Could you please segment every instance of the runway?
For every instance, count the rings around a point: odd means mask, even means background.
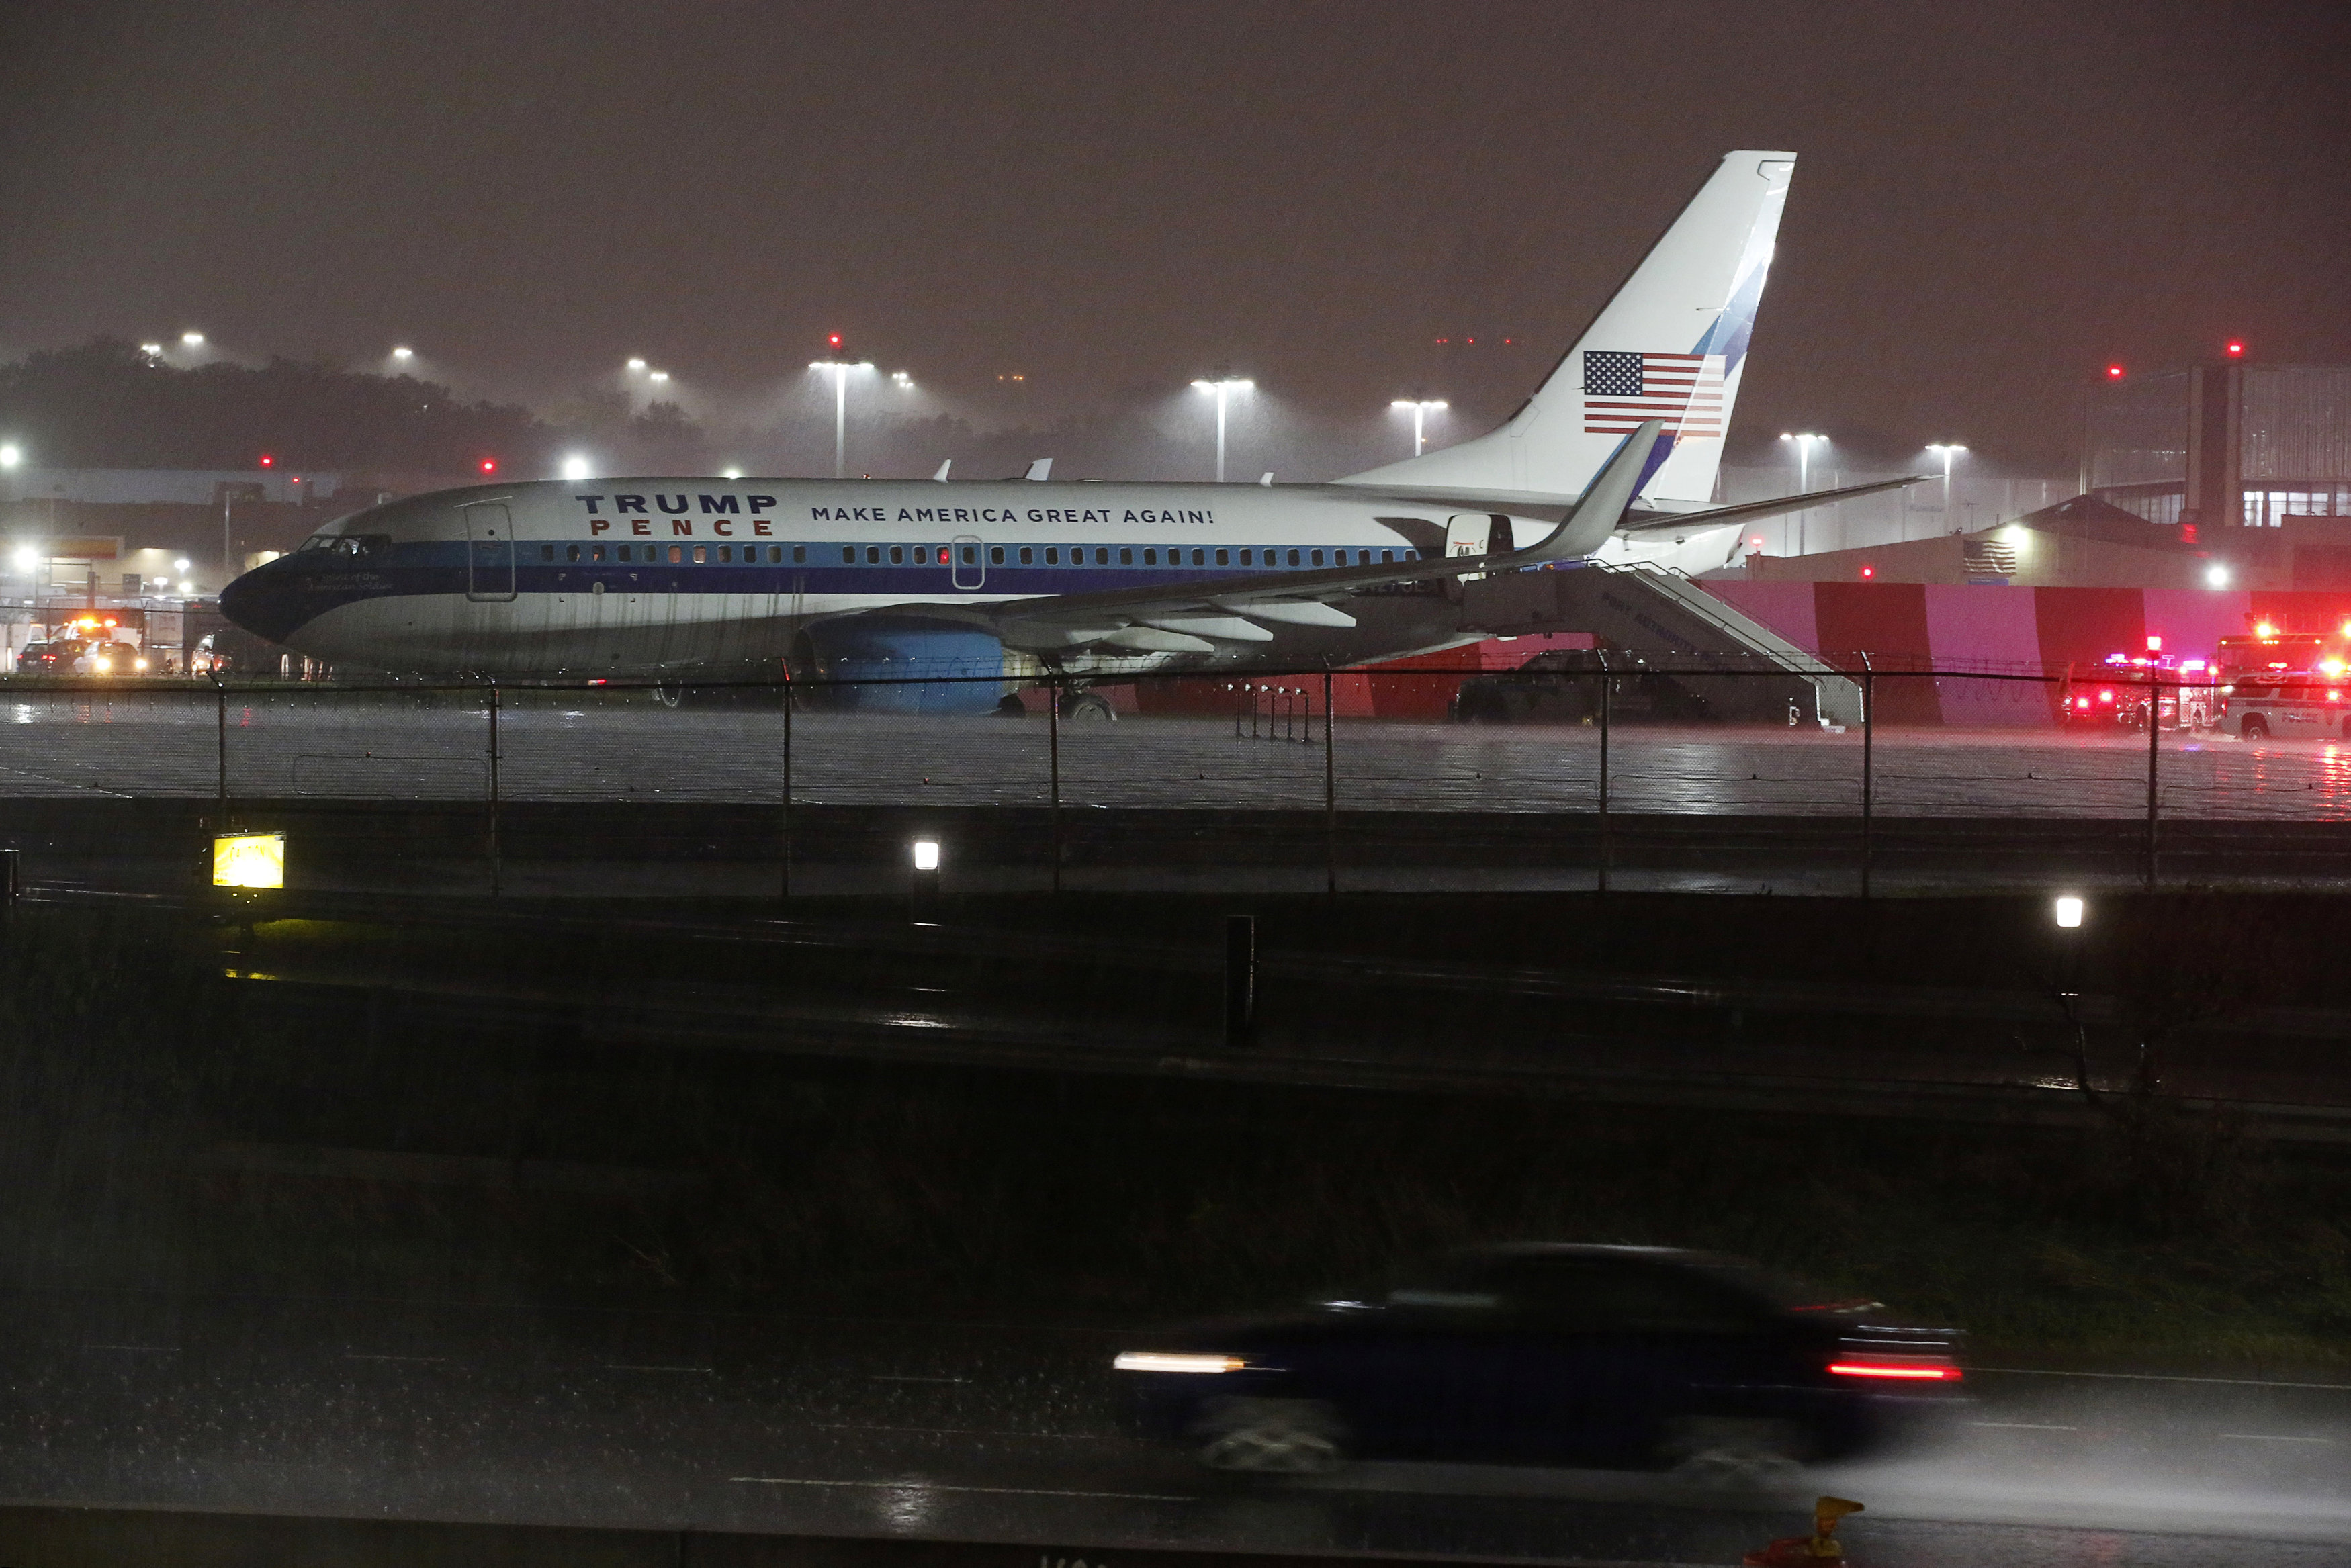
[[[1365,1464],[1323,1480],[1238,1486],[1123,1436],[1107,1357],[1130,1331],[1084,1320],[1041,1325],[882,1320],[800,1313],[689,1313],[58,1290],[13,1293],[0,1303],[16,1350],[0,1387],[0,1497],[149,1507],[1029,1543],[1075,1552],[1157,1547],[1412,1554],[1552,1563],[1719,1563],[1794,1527],[1815,1488],[1867,1502],[1844,1532],[1856,1559],[1886,1568],[2081,1564],[2334,1563],[2351,1540],[2351,1512],[2335,1484],[2351,1428],[2351,1386],[2339,1382],[2082,1377],[2056,1368],[1978,1374],[1978,1399],[1940,1443],[1916,1455],[1816,1471],[1784,1496],[1699,1494],[1656,1475],[1437,1464]]]
[[[801,711],[792,716],[789,766],[793,800],[811,805],[1042,805],[1058,794],[1067,807],[1320,809],[1329,790],[1342,811],[1586,813],[1600,802],[1601,734],[1592,726],[1486,727],[1341,718],[1326,749],[1320,722],[1251,739],[1228,720],[1137,718],[1061,725],[1057,757],[1044,719],[916,719]],[[415,801],[484,800],[494,786],[487,699],[301,691],[234,696],[224,719],[206,689],[155,694],[14,693],[0,702],[0,797],[204,797],[223,789],[235,798]],[[660,707],[644,695],[506,694],[496,718],[496,791],[507,801],[777,803],[788,769],[782,714],[775,711]],[[2086,734],[2039,730],[1912,728],[1886,724],[1875,734],[1867,763],[1871,808],[1881,815],[2132,819],[2147,814],[2150,752],[2144,736],[2110,727]],[[1862,810],[1865,742],[1856,730],[1624,725],[1609,735],[1607,801],[1614,813],[1839,817]],[[2155,750],[2157,812],[2168,820],[2351,821],[2351,749],[2340,742],[2164,735]]]

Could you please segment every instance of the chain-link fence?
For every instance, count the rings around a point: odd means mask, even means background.
[[[355,888],[396,883],[630,892],[853,891],[888,885],[908,832],[945,835],[954,876],[969,887],[1750,887],[1867,891],[2089,877],[2110,881],[2333,881],[2351,816],[2351,753],[2340,691],[2313,688],[2254,711],[2214,687],[2136,672],[2100,681],[1988,671],[1673,668],[1593,656],[1593,667],[1475,673],[1438,666],[1014,684],[928,676],[898,681],[108,682],[16,680],[0,685],[0,836],[28,855],[102,882],[130,862],[181,864],[220,827],[300,824],[294,879]],[[1821,680],[1850,682],[1845,698],[1825,701]]]

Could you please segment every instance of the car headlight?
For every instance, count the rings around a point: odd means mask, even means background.
[[[149,667],[148,659],[141,659],[134,661],[134,670],[138,671],[145,671]]]
[[[1241,1370],[1248,1365],[1243,1359],[1225,1355],[1152,1352],[1126,1352],[1118,1355],[1113,1361],[1114,1369],[1124,1371],[1189,1374],[1219,1374]]]
[[[97,672],[102,674],[110,672],[111,668],[110,660],[100,659],[94,661],[94,668]]]

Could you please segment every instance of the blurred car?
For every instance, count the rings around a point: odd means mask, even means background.
[[[2242,677],[2227,689],[2221,703],[2221,729],[2248,740],[2304,736],[2351,736],[2351,705],[2344,701],[2351,692],[2351,682],[2340,672],[2316,671],[2277,676]]]
[[[68,638],[29,643],[18,652],[17,672],[31,674],[134,675],[148,671],[148,660],[137,647],[110,640]]]
[[[1963,1380],[1957,1330],[1913,1326],[1887,1317],[1877,1303],[1831,1302],[1750,1264],[1706,1253],[1656,1248],[1528,1244],[1458,1253],[1376,1299],[1328,1301],[1297,1315],[1205,1324],[1156,1337],[1114,1360],[1131,1386],[1134,1421],[1145,1435],[1183,1444],[1212,1469],[1312,1474],[1361,1456],[1673,1469],[1693,1481],[1760,1485],[1811,1461],[1848,1457],[1882,1445],[1954,1408]]]

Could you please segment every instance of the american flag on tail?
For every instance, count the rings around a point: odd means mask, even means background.
[[[1629,435],[1646,420],[1660,419],[1666,434],[1719,438],[1723,432],[1723,358],[1718,355],[1585,350],[1583,357],[1584,434]]]

